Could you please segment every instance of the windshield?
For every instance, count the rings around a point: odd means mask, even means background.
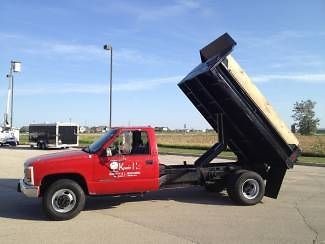
[[[90,153],[96,153],[107,141],[113,137],[116,131],[116,129],[110,129],[108,132],[103,135],[97,140],[90,145],[88,147],[86,151]]]

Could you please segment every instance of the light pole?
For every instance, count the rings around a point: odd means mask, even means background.
[[[108,44],[105,44],[104,46],[104,50],[110,51],[110,77],[109,94],[109,124],[109,128],[113,127],[112,126],[112,67],[113,51],[112,46]]]
[[[10,112],[10,129],[12,129],[13,123],[13,107],[14,83],[14,78],[13,73],[17,72],[21,72],[21,62],[12,60],[10,64],[10,70],[8,75],[7,73],[7,78],[9,78],[9,91],[7,105],[7,117]],[[9,97],[10,95],[10,99]],[[9,105],[10,103],[10,107]]]

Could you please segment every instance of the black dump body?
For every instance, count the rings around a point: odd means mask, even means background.
[[[257,106],[238,84],[235,79],[227,69],[226,57],[232,50],[236,43],[228,34],[225,34],[204,48],[200,50],[202,63],[191,72],[178,84],[181,89],[212,127],[219,135],[219,141],[196,161],[196,167],[203,167],[208,165],[220,152],[228,147],[237,155],[238,161],[245,168],[256,171],[266,179],[266,190],[265,195],[274,198],[278,195],[286,170],[293,167],[300,150],[296,145],[288,145],[278,133]]]

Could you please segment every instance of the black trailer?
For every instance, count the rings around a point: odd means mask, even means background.
[[[300,152],[299,143],[295,137],[285,125],[262,94],[251,81],[244,71],[230,54],[236,44],[234,40],[226,33],[199,51],[202,63],[190,72],[178,85],[192,103],[218,134],[219,141],[196,160],[194,165],[172,166],[160,165],[160,184],[162,188],[184,183],[204,185],[208,191],[220,191],[226,188],[230,197],[241,204],[248,205],[255,204],[261,200],[264,195],[273,198],[277,198],[281,185],[287,169],[292,168]],[[233,151],[237,157],[237,161],[232,163],[212,163],[218,154],[227,148]]]
[[[40,149],[55,148],[66,148],[70,147],[79,146],[79,125],[70,123],[62,123],[56,122],[58,123],[44,124],[29,124],[29,143],[31,147],[36,147]]]

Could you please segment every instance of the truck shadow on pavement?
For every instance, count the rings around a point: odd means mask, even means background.
[[[93,210],[97,210],[113,208],[125,203],[132,202],[142,202],[169,201],[173,201],[187,203],[195,204],[216,205],[224,205],[233,206],[234,204],[229,198],[225,192],[219,193],[215,193],[207,192],[203,187],[197,186],[182,188],[170,189],[165,189],[155,192],[150,192],[143,195],[128,195],[116,196],[92,197],[88,197],[85,210],[83,211]]]
[[[0,179],[0,218],[18,219],[31,220],[45,220],[45,217],[42,212],[40,199],[30,198],[25,197],[22,193],[17,192],[17,186],[19,179]]]
[[[194,187],[171,189],[166,189],[155,192],[147,193],[142,196],[136,194],[132,195],[114,196],[88,197],[84,211],[99,210],[112,209],[127,202],[139,202],[174,201],[195,204],[220,205],[234,205],[234,204],[225,193],[212,193],[206,192],[204,188],[195,186]],[[17,219],[40,221],[46,221],[48,220],[41,210],[41,200],[34,198],[27,198],[21,193],[17,192],[17,187],[18,179],[0,179],[0,218]]]

